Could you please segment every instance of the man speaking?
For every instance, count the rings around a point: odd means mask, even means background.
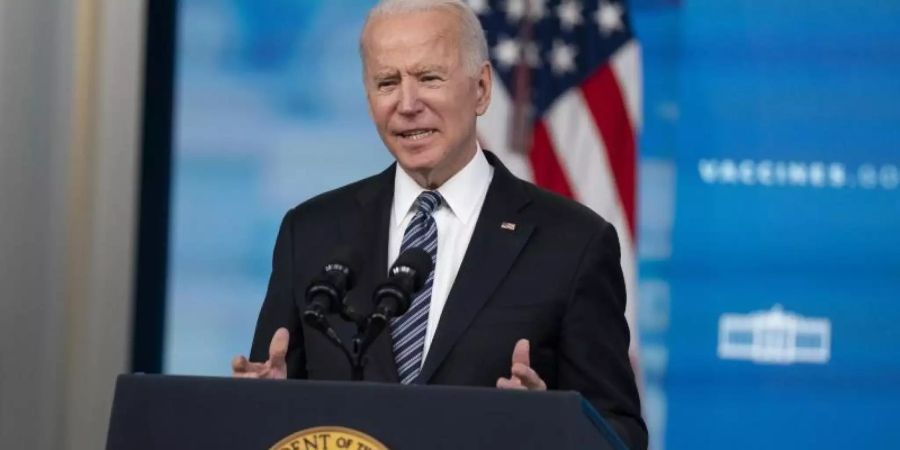
[[[430,255],[435,266],[406,313],[373,342],[363,377],[369,381],[482,386],[527,390],[562,389],[580,391],[610,423],[630,448],[647,448],[647,433],[628,356],[629,332],[624,316],[626,298],[616,229],[588,208],[543,190],[512,175],[493,154],[480,148],[476,138],[476,118],[486,112],[491,98],[492,76],[484,33],[476,16],[459,0],[383,0],[370,12],[359,43],[369,110],[382,141],[397,161],[382,173],[315,197],[288,212],[281,225],[274,251],[272,274],[257,325],[249,360],[240,356],[232,361],[234,376],[264,378],[349,379],[349,362],[332,343],[300,320],[306,284],[315,277],[336,248],[350,246],[362,256],[355,270],[356,286],[348,295],[365,301],[403,250],[420,247]],[[335,324],[338,334],[351,332]]]

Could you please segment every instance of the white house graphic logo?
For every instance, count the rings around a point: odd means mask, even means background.
[[[823,318],[807,318],[794,313],[784,311],[780,304],[768,310],[755,311],[748,314],[727,313],[720,316],[719,325],[718,356],[723,359],[747,360],[762,364],[825,363],[830,359],[831,325],[830,320]]]

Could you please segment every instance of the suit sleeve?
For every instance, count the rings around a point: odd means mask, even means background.
[[[264,362],[268,359],[270,342],[276,330],[284,326],[291,334],[286,358],[288,378],[307,378],[303,333],[298,310],[295,304],[294,280],[294,240],[292,226],[293,209],[285,215],[280,227],[273,254],[272,269],[266,295],[257,322],[250,354],[250,361]]]
[[[640,401],[628,354],[630,335],[628,326],[624,316],[626,300],[624,279],[620,263],[620,249],[615,227],[605,222],[586,247],[573,281],[560,335],[559,388],[578,390],[595,407],[631,449],[647,449],[648,442],[646,425],[641,417]]]

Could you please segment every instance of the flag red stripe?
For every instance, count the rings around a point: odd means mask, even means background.
[[[635,135],[618,82],[609,65],[604,65],[581,85],[583,95],[597,125],[607,150],[607,155],[626,217],[631,236],[635,236],[636,155],[635,146]]]
[[[570,198],[574,198],[569,182],[555,152],[544,122],[540,120],[535,123],[532,136],[532,146],[529,156],[533,173],[533,179],[535,184]]]

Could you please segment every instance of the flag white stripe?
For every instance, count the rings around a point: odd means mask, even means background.
[[[571,90],[559,98],[545,116],[549,136],[576,199],[602,216],[616,227],[621,247],[621,264],[626,284],[626,293],[628,300],[626,308],[626,318],[631,328],[631,348],[636,348],[637,337],[635,317],[636,307],[636,263],[632,237],[622,201],[618,191],[608,157],[606,145],[580,90]]]
[[[632,39],[617,50],[610,59],[610,67],[619,85],[629,118],[636,136],[642,127],[642,80],[641,49],[639,44],[636,40]]]
[[[619,228],[620,223],[624,225],[624,212],[607,155],[607,150],[594,121],[592,114],[579,90],[571,90],[560,96],[545,116],[547,130],[559,161],[577,200],[589,207]]]
[[[528,181],[533,181],[533,173],[526,152],[512,148],[509,139],[510,127],[513,105],[498,73],[494,72],[493,77],[491,100],[488,110],[478,121],[478,134],[483,148],[487,149],[495,153],[509,170],[518,177]]]

